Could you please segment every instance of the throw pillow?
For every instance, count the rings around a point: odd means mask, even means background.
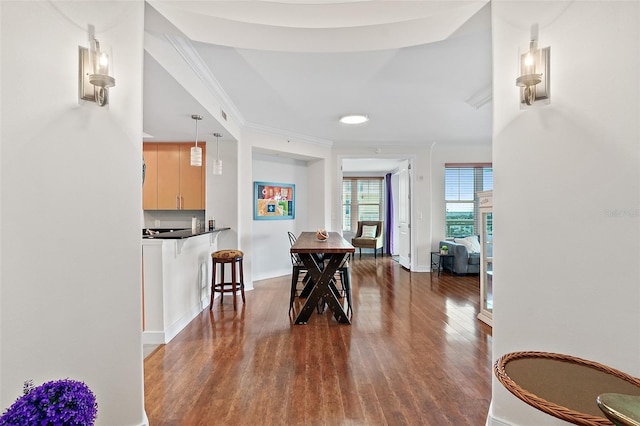
[[[363,225],[362,229],[362,233],[361,237],[364,238],[375,238],[376,236],[377,226],[375,226]]]
[[[470,242],[470,244],[474,253],[479,253],[481,250],[480,244],[478,238],[478,236],[474,235],[472,236],[466,237],[465,239]]]
[[[458,238],[454,238],[454,242],[464,245],[467,249],[468,253],[479,253],[480,251],[480,245],[477,236],[468,236],[470,237]]]

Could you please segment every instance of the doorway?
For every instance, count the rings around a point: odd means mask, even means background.
[[[411,225],[412,212],[411,193],[412,182],[411,167],[411,159],[400,157],[379,158],[353,157],[339,158],[339,179],[341,191],[340,196],[340,219],[338,223],[342,230],[344,238],[349,242],[355,234],[352,223],[358,220],[381,220],[385,222],[385,254],[391,249],[391,255],[405,268],[411,270],[411,250],[412,246]],[[344,193],[344,178],[380,179],[382,183],[382,190],[383,204],[379,218],[352,218],[349,203]],[[391,228],[387,227],[386,212],[390,206]],[[387,203],[388,194],[391,194],[391,206]],[[388,174],[392,175],[390,180],[384,179]],[[387,186],[391,187],[391,191],[387,191]],[[391,234],[391,241],[388,240]]]

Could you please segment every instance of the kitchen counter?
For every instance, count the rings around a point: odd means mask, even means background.
[[[143,229],[143,238],[148,239],[183,239],[202,235],[211,234],[222,231],[230,229],[229,227],[222,227],[220,228],[214,228],[213,230],[192,232],[192,229],[175,229],[159,230],[149,229],[153,232],[158,232],[151,235],[147,235]]]
[[[171,232],[163,232],[142,238],[143,290],[143,344],[160,344],[167,343],[174,337],[194,318],[209,305],[212,276],[211,254],[218,249],[217,239],[221,231],[231,229],[227,227],[192,234],[191,229],[175,229]]]

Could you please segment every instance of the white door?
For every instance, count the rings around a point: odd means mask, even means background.
[[[398,224],[399,248],[398,252],[399,256],[399,263],[404,267],[411,270],[411,225],[410,220],[411,216],[410,181],[410,175],[411,171],[409,161],[405,160],[399,169],[398,212]]]

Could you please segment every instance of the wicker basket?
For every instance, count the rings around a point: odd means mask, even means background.
[[[555,417],[577,425],[612,425],[610,421],[604,417],[596,402],[598,395],[605,393],[619,393],[631,395],[640,395],[640,379],[634,377],[620,371],[595,362],[567,355],[543,352],[512,352],[501,357],[495,362],[494,371],[498,380],[514,395],[529,405]]]

